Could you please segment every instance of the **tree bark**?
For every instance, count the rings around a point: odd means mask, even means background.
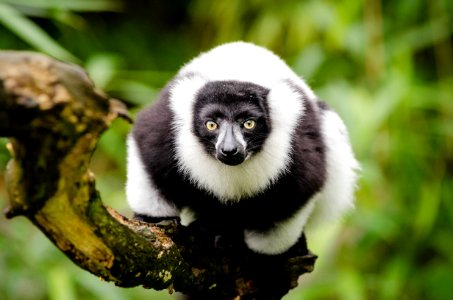
[[[78,66],[61,62],[40,54],[28,52],[0,51],[0,136],[9,137],[8,148],[12,156],[5,173],[10,205],[6,212],[8,218],[23,215],[35,225],[62,251],[76,264],[99,277],[123,287],[142,286],[146,288],[175,290],[202,299],[279,299],[297,284],[297,279],[301,274],[312,271],[316,257],[307,250],[304,237],[287,254],[276,256],[267,256],[254,254],[241,244],[232,244],[225,248],[215,247],[215,234],[180,226],[177,219],[154,224],[128,219],[102,204],[99,193],[95,190],[95,178],[88,168],[90,159],[100,136],[115,118],[120,117],[130,120],[125,106],[96,89],[86,73]]]

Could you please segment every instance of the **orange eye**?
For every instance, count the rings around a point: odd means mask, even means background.
[[[250,130],[254,128],[256,124],[255,121],[250,119],[250,120],[245,121],[243,124],[243,125],[245,128]]]
[[[213,131],[217,129],[218,127],[217,123],[216,123],[212,121],[207,121],[205,124],[206,128],[210,131]]]

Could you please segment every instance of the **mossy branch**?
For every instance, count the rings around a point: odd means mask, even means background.
[[[0,136],[9,137],[8,147],[12,156],[6,171],[6,182],[10,204],[6,212],[8,219],[22,214],[36,225],[48,238],[76,264],[107,281],[112,281],[119,286],[128,287],[141,285],[148,288],[175,290],[194,296],[216,299],[278,299],[297,284],[297,279],[300,275],[313,269],[315,258],[307,249],[303,238],[290,255],[273,257],[259,256],[239,247],[232,250],[215,248],[209,235],[199,234],[180,226],[176,220],[155,224],[150,224],[128,219],[102,204],[99,194],[96,190],[94,177],[88,168],[91,156],[101,135],[117,117],[129,118],[125,106],[96,89],[86,73],[78,66],[61,62],[40,54],[28,52],[0,51]],[[263,279],[263,271],[274,267],[281,271],[276,279],[267,275]]]

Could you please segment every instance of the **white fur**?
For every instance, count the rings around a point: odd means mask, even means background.
[[[271,52],[265,49],[254,45],[240,42],[220,46],[194,59],[181,70],[179,74],[181,79],[176,83],[170,93],[170,106],[175,114],[174,126],[176,134],[176,156],[178,160],[180,169],[199,187],[213,194],[223,201],[237,200],[254,195],[262,191],[285,172],[290,162],[291,144],[291,135],[303,113],[303,101],[302,96],[291,89],[286,80],[290,78],[294,82],[300,86],[309,97],[314,97],[313,93],[300,78],[291,71],[283,61]],[[192,131],[193,107],[197,91],[209,80],[242,80],[262,85],[270,89],[268,101],[272,126],[272,130],[261,151],[252,158],[237,166],[229,166],[222,163],[205,153],[204,149]],[[184,78],[183,74],[192,74]]]
[[[337,114],[333,111],[328,110],[323,112],[322,117],[321,129],[325,140],[326,148],[327,178],[317,200],[316,206],[310,219],[308,226],[316,225],[322,222],[332,222],[354,206],[354,192],[358,175],[357,174],[360,169],[360,165],[355,158],[350,144],[347,131],[343,122]]]
[[[193,104],[197,89],[205,81],[197,77],[190,79],[186,78],[171,91],[171,108],[175,111],[176,147],[176,154],[180,168],[198,187],[210,192],[223,201],[236,201],[257,194],[263,190],[285,172],[290,162],[291,144],[291,135],[299,119],[303,114],[303,100],[300,94],[295,92],[284,82],[277,82],[267,97],[271,113],[272,130],[265,142],[261,151],[251,158],[236,166],[227,166],[205,152],[203,147],[192,131],[192,109],[187,109],[185,101]]]
[[[271,88],[283,79],[290,79],[299,85],[306,93],[309,98],[315,98],[314,94],[310,87],[297,75],[291,70],[283,60],[272,52],[262,47],[250,43],[242,42],[232,42],[217,47],[196,57],[184,66],[179,73],[181,75],[193,73],[199,74],[210,80],[234,80],[250,82],[269,88]]]
[[[195,212],[193,212],[193,210],[188,207],[184,207],[181,209],[180,216],[180,221],[181,225],[185,226],[189,226],[191,223],[197,219]]]
[[[244,234],[245,236],[245,241],[248,247],[255,252],[271,255],[279,254],[286,251],[297,242],[301,235],[305,224],[313,210],[315,203],[314,199],[306,204],[292,217],[275,225],[271,230],[263,233],[249,230],[245,230]]]
[[[178,212],[175,207],[171,205],[162,197],[149,178],[139,152],[135,139],[130,134],[127,140],[128,149],[127,164],[127,173],[126,192],[128,203],[132,210],[136,213],[157,217],[161,217],[178,216]]]

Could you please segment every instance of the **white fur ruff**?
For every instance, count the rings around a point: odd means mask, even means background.
[[[271,88],[284,79],[290,79],[301,87],[306,93],[309,98],[313,99],[315,96],[311,89],[298,75],[293,72],[283,60],[272,52],[262,47],[250,43],[242,42],[233,42],[218,46],[196,57],[189,62],[179,71],[178,75],[193,74],[198,74],[211,81],[222,80],[232,80],[250,82],[269,88]]]
[[[291,136],[298,122],[303,115],[304,100],[301,95],[293,91],[285,80],[297,78],[297,83],[302,82],[286,65],[283,61],[268,50],[249,44],[239,42],[221,46],[196,58],[182,69],[180,74],[188,73],[196,75],[183,77],[176,83],[170,93],[170,106],[175,115],[174,127],[176,134],[176,154],[180,169],[197,186],[211,193],[223,201],[237,201],[245,197],[249,197],[263,191],[285,172],[290,162],[291,144]],[[193,107],[197,92],[206,82],[212,80],[241,80],[262,85],[270,89],[268,97],[272,130],[261,151],[238,166],[227,166],[206,153],[203,147],[192,131]],[[304,84],[300,86],[308,95],[313,95],[311,90]]]

